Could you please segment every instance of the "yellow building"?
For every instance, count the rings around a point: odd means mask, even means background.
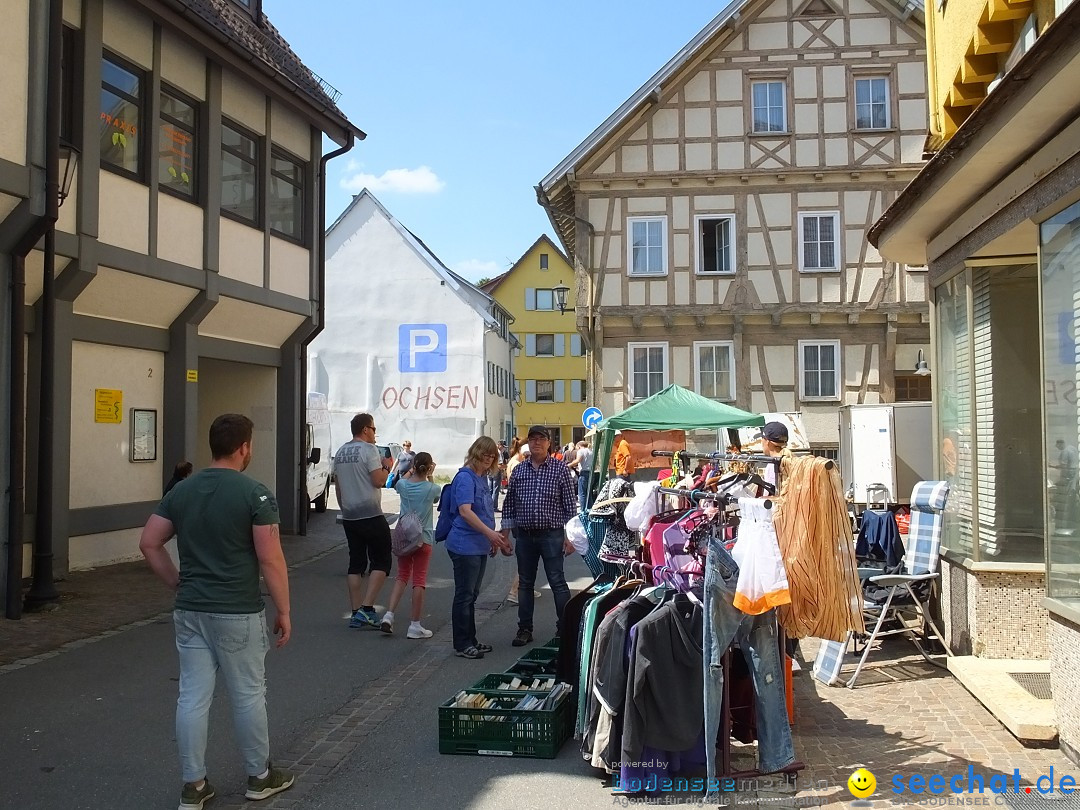
[[[507,272],[481,287],[514,317],[514,331],[522,346],[514,362],[515,396],[513,419],[515,435],[524,437],[529,426],[536,424],[549,426],[554,443],[563,444],[583,438],[582,411],[590,405],[585,380],[586,363],[583,344],[574,324],[574,289],[568,289],[564,303],[565,313],[560,311],[557,287],[573,288],[574,274],[565,255],[546,235],[542,235]]]
[[[869,231],[869,240],[888,261],[927,265],[933,329],[932,370],[937,476],[950,482],[942,544],[942,611],[952,670],[1019,737],[1045,743],[1055,740],[1069,757],[1080,763],[1080,693],[1075,668],[1080,656],[1080,506],[1076,459],[1080,442],[1080,100],[1080,3],[1063,0],[948,0],[927,10],[932,158]],[[986,698],[984,690],[995,665],[1000,671],[1039,673],[1051,700],[1026,701],[1023,692],[997,691],[998,700]],[[1006,665],[986,659],[1012,659]]]

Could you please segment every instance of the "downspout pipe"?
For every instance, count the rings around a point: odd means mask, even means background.
[[[319,163],[318,181],[319,185],[318,251],[321,270],[318,274],[318,288],[317,317],[313,330],[301,341],[300,390],[304,411],[306,413],[308,379],[308,356],[307,349],[313,339],[324,329],[325,319],[326,259],[325,255],[326,235],[326,168],[329,161],[350,151],[355,145],[355,137],[353,132],[349,129],[345,145],[322,156]],[[306,519],[308,508],[306,484],[301,486],[298,498],[298,524],[301,534],[306,535]],[[305,425],[304,420],[298,420],[298,447],[305,447],[304,435]],[[304,459],[305,470],[307,461]]]
[[[45,234],[43,280],[40,311],[41,357],[40,392],[39,400],[40,420],[37,467],[37,490],[32,580],[24,605],[27,610],[37,609],[60,598],[53,581],[53,528],[54,524],[53,469],[55,429],[55,355],[56,339],[55,316],[55,226],[59,212],[59,164],[63,13],[62,0],[51,0],[48,35],[49,49],[46,95],[45,138],[45,219],[48,224]]]

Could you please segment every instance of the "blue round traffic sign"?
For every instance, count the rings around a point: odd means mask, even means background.
[[[603,420],[603,415],[600,409],[596,407],[590,407],[585,409],[582,415],[582,424],[588,429],[592,429]]]

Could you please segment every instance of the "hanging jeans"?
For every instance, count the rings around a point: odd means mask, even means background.
[[[755,616],[745,615],[733,606],[739,568],[719,539],[710,537],[705,571],[703,648],[706,757],[708,794],[716,793],[716,741],[721,719],[723,686],[722,657],[733,639],[738,641],[753,678],[755,697],[759,771],[765,773],[778,771],[795,760],[787,712],[785,690],[778,647],[777,628],[774,609]]]

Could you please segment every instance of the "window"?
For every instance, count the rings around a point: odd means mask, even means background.
[[[856,78],[854,83],[855,95],[855,129],[886,129],[890,127],[889,102],[889,81],[886,76]]]
[[[667,273],[666,225],[666,217],[651,217],[628,219],[628,229],[630,237],[628,245],[628,266],[632,275],[661,275]]]
[[[160,117],[158,129],[158,178],[159,188],[190,198],[196,195],[195,178],[197,118],[197,107],[195,102],[188,100],[180,94],[163,86],[160,93]]]
[[[799,243],[800,271],[839,271],[839,212],[799,214]]]
[[[533,309],[541,311],[553,311],[556,307],[555,297],[552,289],[537,289],[534,291],[535,297],[535,303]]]
[[[536,380],[536,402],[555,402],[555,384],[553,380]]]
[[[494,378],[495,380],[495,369],[494,364],[489,361],[487,364],[487,388],[489,393],[494,393],[495,389]]]
[[[734,249],[734,216],[701,216],[697,218],[698,254],[698,273],[731,273],[735,272]]]
[[[785,85],[782,80],[754,81],[751,86],[753,107],[752,116],[752,132],[756,133],[769,132],[786,132],[786,120]]]
[[[640,400],[659,392],[667,385],[667,357],[668,343],[634,343],[628,344],[629,396],[630,400]]]
[[[733,400],[735,396],[733,349],[735,345],[731,342],[694,342],[695,378],[698,393],[707,398],[719,400]]]
[[[897,375],[895,379],[895,402],[931,401],[931,376]]]
[[[829,459],[835,461],[839,461],[839,449],[838,445],[814,445],[810,451],[813,456]]]
[[[140,180],[142,171],[140,143],[144,77],[143,73],[121,62],[117,57],[105,53],[102,63],[102,81],[100,105],[100,146],[102,165]]]
[[[549,269],[549,254],[545,253],[541,253],[539,256],[539,265],[541,270],[545,270]]]
[[[535,337],[535,356],[545,356],[550,357],[555,356],[555,334],[537,334]]]
[[[222,213],[258,227],[259,173],[259,146],[257,137],[230,123],[222,122],[222,158],[221,199]]]
[[[268,209],[267,214],[270,228],[273,233],[299,242],[303,241],[304,235],[303,223],[304,219],[304,195],[306,164],[275,148],[271,151],[271,170]]]
[[[800,367],[800,398],[808,400],[839,399],[839,375],[840,369],[839,360],[840,346],[839,341],[817,342],[799,341]]]

